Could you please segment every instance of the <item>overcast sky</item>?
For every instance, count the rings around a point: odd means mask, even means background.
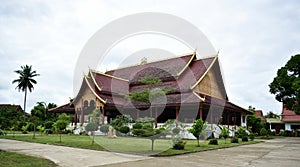
[[[28,95],[27,111],[30,112],[37,101],[51,102],[61,105],[69,101],[69,97],[73,97],[73,78],[75,66],[81,50],[92,35],[104,26],[114,20],[127,15],[143,12],[160,12],[175,15],[188,21],[200,29],[212,43],[215,49],[220,51],[219,58],[222,68],[224,80],[229,100],[245,108],[251,105],[257,109],[261,109],[266,113],[270,111],[281,113],[281,104],[275,100],[274,96],[269,93],[268,85],[276,75],[277,69],[284,65],[292,55],[299,53],[300,41],[300,2],[296,0],[281,1],[277,0],[255,0],[243,1],[233,0],[221,1],[217,0],[205,1],[146,0],[126,1],[119,0],[99,1],[75,1],[45,0],[41,1],[27,0],[21,1],[15,0],[0,0],[0,103],[20,104],[23,108],[23,93],[15,90],[16,85],[12,85],[12,80],[18,77],[13,71],[19,69],[21,65],[30,64],[41,76],[35,78],[38,82],[33,92]],[[152,41],[153,36],[145,36],[139,39],[132,39],[113,48],[108,55],[114,57],[128,53],[154,47],[153,43],[144,43],[140,41]],[[165,45],[160,45],[160,49],[166,50],[172,54],[181,55],[190,51],[183,46],[181,48],[177,43],[168,39],[156,39]],[[113,67],[109,62],[105,68],[103,64],[99,69],[109,69]]]

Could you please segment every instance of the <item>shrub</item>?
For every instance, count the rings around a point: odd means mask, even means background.
[[[239,143],[238,138],[237,137],[233,137],[231,140],[231,143]]]
[[[143,129],[133,129],[132,132],[133,135],[140,136],[145,133],[145,130]]]
[[[248,142],[248,137],[247,136],[243,136],[242,139],[243,142]]]
[[[261,136],[267,136],[268,134],[266,129],[265,128],[261,128],[260,133]]]
[[[209,145],[218,145],[218,140],[216,139],[212,139],[209,141]]]
[[[45,129],[45,134],[53,134],[53,130],[51,129]]]
[[[252,132],[249,136],[250,140],[253,141],[255,137],[253,133]]]
[[[122,126],[118,129],[119,131],[120,132],[124,134],[127,134],[130,130],[131,129],[127,126]]]
[[[142,125],[142,129],[151,129],[152,128],[152,124],[150,123],[145,123]]]
[[[34,125],[35,127],[34,123],[30,122],[28,122],[26,126],[26,130],[29,131],[34,131]]]
[[[45,129],[52,129],[53,127],[54,122],[52,121],[46,121],[44,124]]]
[[[25,131],[22,131],[22,134],[27,134],[29,132]]]
[[[98,129],[98,125],[95,123],[91,122],[87,124],[85,128],[86,131],[97,131]]]
[[[0,129],[0,136],[2,136],[6,135],[6,132]]]
[[[237,130],[236,134],[238,138],[242,138],[243,136],[247,136],[246,131],[246,129],[242,127],[239,127],[238,132]]]
[[[186,142],[185,142],[181,139],[173,145],[173,149],[180,150],[184,150],[184,149]]]
[[[28,124],[24,121],[21,121],[18,126],[18,130],[22,130],[22,127],[27,125]]]
[[[291,137],[293,135],[292,132],[293,131],[287,130],[284,131],[284,136],[288,136]]]
[[[105,134],[107,134],[109,131],[109,125],[105,124],[106,125],[102,125],[100,128],[100,131]]]
[[[132,128],[135,129],[142,129],[143,125],[140,123],[136,123],[134,124],[133,124]]]

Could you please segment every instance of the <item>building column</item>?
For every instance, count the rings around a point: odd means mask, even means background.
[[[104,107],[104,106],[101,107],[102,113],[102,125],[104,125],[105,114]]]
[[[227,114],[226,118],[227,116],[227,128],[229,128],[230,120],[230,112],[228,110],[226,116]]]
[[[236,112],[234,112],[234,126],[236,126]]]
[[[157,128],[158,117],[157,106],[155,109],[155,128]]]
[[[136,109],[136,113],[137,121],[139,118],[139,111],[140,110]]]
[[[200,102],[199,113],[199,119],[203,120],[203,106]]]
[[[177,105],[176,107],[176,120],[178,120],[179,113],[179,109]]]

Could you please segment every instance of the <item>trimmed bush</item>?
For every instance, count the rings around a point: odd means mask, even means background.
[[[132,125],[132,128],[135,129],[142,129],[143,125],[140,123],[136,123]]]
[[[132,132],[133,135],[140,136],[145,133],[145,130],[143,129],[133,129]]]
[[[142,125],[142,129],[151,129],[152,128],[152,124],[150,123],[145,123]]]
[[[122,134],[127,134],[130,130],[131,129],[127,126],[123,126],[119,128],[118,127],[119,132],[124,133]]]
[[[268,134],[267,130],[265,128],[261,128],[260,133],[261,136],[267,136]]]
[[[243,142],[248,142],[248,137],[247,136],[243,136],[242,139]]]
[[[237,137],[239,138],[243,138],[241,137],[248,135],[246,133],[246,129],[242,127],[239,127],[238,131],[236,132],[235,132]]]
[[[186,142],[184,142],[181,138],[181,140],[173,145],[173,149],[180,150],[184,150],[184,149]]]
[[[239,143],[239,141],[237,137],[233,137],[231,140],[231,143]]]
[[[255,137],[253,133],[252,132],[249,136],[250,140],[253,141]]]
[[[218,140],[216,139],[212,139],[209,141],[209,145],[218,145]]]
[[[100,128],[100,131],[105,134],[107,134],[109,131],[109,125],[105,124],[106,125],[102,125]]]

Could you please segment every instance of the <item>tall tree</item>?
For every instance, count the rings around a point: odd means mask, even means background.
[[[270,91],[270,93],[275,94],[276,101],[283,102],[286,108],[292,110],[294,110],[296,114],[300,114],[300,76],[299,78],[300,71],[300,54],[299,54],[292,56],[285,66],[281,67],[277,72],[277,76],[274,79],[269,85]]]
[[[41,74],[37,74],[35,70],[34,72],[32,69],[32,66],[24,65],[26,66],[21,66],[21,70],[15,70],[14,72],[18,74],[19,76],[19,78],[12,81],[13,84],[16,83],[18,84],[16,88],[17,89],[20,91],[23,91],[25,93],[24,100],[24,121],[25,119],[26,105],[27,91],[28,89],[31,93],[34,88],[33,84],[34,84],[38,83],[33,78],[40,75]]]

